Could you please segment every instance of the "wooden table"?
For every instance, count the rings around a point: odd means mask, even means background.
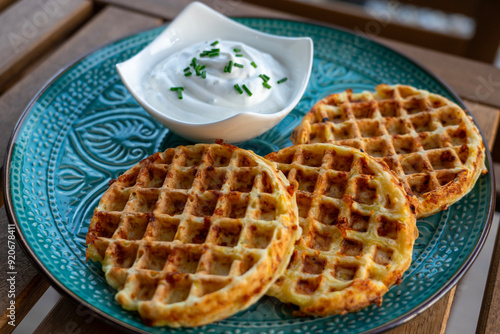
[[[113,40],[160,25],[173,19],[190,0],[103,0],[99,1],[71,0],[34,1],[30,0],[0,0],[0,96],[0,158],[2,162],[9,137],[19,117],[39,89],[59,70],[81,56]],[[491,149],[496,133],[500,115],[500,70],[488,65],[388,40],[380,39],[384,43],[417,60],[439,76],[462,97],[477,121]],[[63,296],[35,332],[38,333],[59,332],[86,333],[104,333],[114,330],[111,326],[94,317],[91,313],[80,308],[70,299]],[[49,286],[48,282],[33,266],[17,246],[16,262],[18,271],[16,286],[16,323],[20,323],[23,318]],[[478,329],[489,334],[500,327],[500,272],[498,266],[500,255],[500,242],[497,238],[497,245],[492,263]],[[390,332],[392,333],[444,333],[455,290],[454,288],[432,307],[406,324]],[[300,17],[238,1],[206,0],[207,4],[230,16],[250,16],[301,19]],[[0,211],[0,240],[1,254],[7,254],[6,231],[8,222],[4,207]],[[0,278],[0,309],[5,310],[7,306],[7,293],[6,270],[2,270]],[[6,323],[6,312],[0,320],[0,333],[10,333],[14,328]],[[6,265],[6,258],[2,256],[2,266]]]

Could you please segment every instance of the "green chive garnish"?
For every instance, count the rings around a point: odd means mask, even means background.
[[[257,68],[257,64],[256,66],[255,62],[251,62],[251,65],[255,68]]]
[[[201,70],[205,69],[206,67],[206,65],[198,65],[201,66],[200,69]]]
[[[241,52],[241,49],[235,48],[232,50],[235,52]]]
[[[239,68],[243,68],[245,66],[243,64],[235,63],[234,62],[234,66]]]
[[[267,82],[263,82],[263,86],[268,89],[271,89],[271,87]]]
[[[288,80],[288,79],[289,78],[285,77],[276,82],[279,84],[280,84]]]
[[[182,91],[185,89],[182,87],[171,87],[170,90],[173,91],[177,91],[178,99],[182,99],[183,98],[182,93]]]
[[[188,72],[187,72],[184,74],[186,78],[187,77],[192,75],[192,72],[190,71]]]
[[[246,92],[249,96],[250,96],[254,95],[252,93],[244,83],[242,86],[242,87]]]
[[[220,42],[216,40],[217,41],[215,41],[209,45],[214,46],[215,46]]]
[[[228,68],[227,64],[224,68],[224,72],[227,73],[228,72]]]
[[[187,67],[183,70],[185,72],[189,70],[191,68],[189,66]]]
[[[200,55],[200,57],[214,57],[219,55],[220,49],[210,49],[212,50],[207,50],[203,51]],[[193,67],[195,67],[194,65]]]
[[[270,79],[267,75],[263,74],[260,74],[259,77],[265,82],[269,81]]]
[[[233,65],[233,63],[230,59],[228,66],[227,67],[227,72],[230,73],[231,73]]]
[[[234,87],[238,92],[239,94],[243,94],[243,91],[238,84],[235,84]]]
[[[201,74],[201,65],[197,65],[195,69],[197,77],[198,76],[202,75]]]
[[[197,65],[196,58],[192,58],[191,65],[193,68],[196,68]]]
[[[204,80],[206,77],[206,71],[202,71],[201,76]]]
[[[239,57],[243,57],[243,55],[241,54],[237,54],[234,56]]]

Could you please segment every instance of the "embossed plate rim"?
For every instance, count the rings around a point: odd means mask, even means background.
[[[4,169],[2,177],[6,208],[8,219],[16,225],[16,232],[19,237],[21,247],[35,265],[49,280],[57,290],[81,303],[92,310],[108,323],[119,325],[126,330],[146,332],[115,317],[84,301],[71,290],[65,287],[41,262],[34,252],[21,229],[16,217],[10,191],[10,167],[17,138],[33,106],[49,87],[74,66],[90,55],[102,49],[141,33],[162,28],[158,27],[151,29],[147,29],[106,44],[89,52],[62,69],[49,80],[38,92],[21,115],[16,125],[9,141],[4,162]],[[426,310],[436,302],[453,287],[473,263],[483,245],[491,225],[495,200],[494,188],[490,186],[489,209],[487,215],[487,221],[481,234],[470,254],[452,277],[427,299],[406,313],[384,324],[366,331],[365,333],[379,333],[398,326],[412,319]],[[426,74],[439,83],[464,109],[468,110],[459,97],[438,77],[421,64],[409,57],[382,43],[368,39],[367,40],[396,54],[412,63]],[[353,33],[345,29],[329,25],[281,19],[270,19],[276,21],[315,26],[342,31],[352,35]],[[492,161],[488,146],[485,141],[487,161],[489,167]],[[494,173],[490,167],[489,176],[490,184],[494,184]],[[263,18],[247,18],[259,20]]]

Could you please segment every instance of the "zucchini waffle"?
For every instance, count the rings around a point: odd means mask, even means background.
[[[480,133],[469,116],[459,106],[442,96],[408,86],[398,85],[378,85],[374,92],[365,92],[353,94],[351,90],[329,96],[315,104],[292,134],[291,139],[294,144],[325,142],[354,147],[363,150],[380,161],[384,161],[403,183],[408,193],[414,195],[418,201],[417,218],[428,216],[446,208],[460,199],[470,191],[481,173],[486,173],[484,147]]]
[[[171,148],[148,157],[119,177],[104,194],[95,210],[86,239],[87,258],[101,263],[107,282],[118,291],[116,301],[128,310],[137,310],[145,324],[156,326],[198,326],[225,318],[249,306],[258,300],[284,271],[292,253],[294,243],[300,234],[297,222],[297,209],[294,196],[295,188],[278,172],[273,164],[251,152],[230,145],[210,144]]]
[[[285,302],[299,305],[300,313],[321,316],[356,311],[373,303],[381,303],[382,297],[394,283],[398,284],[405,270],[410,266],[414,241],[418,235],[415,218],[411,202],[400,182],[383,163],[378,162],[356,149],[328,144],[312,144],[289,147],[265,156],[275,163],[291,182],[299,182],[296,197],[302,234],[300,240],[296,243],[294,253],[287,269],[267,293]]]

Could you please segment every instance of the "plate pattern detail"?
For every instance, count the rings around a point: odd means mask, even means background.
[[[119,321],[141,330],[156,333],[179,332],[168,328],[150,328],[143,325],[136,313],[124,311],[114,300],[114,292],[105,281],[99,264],[85,261],[85,237],[94,209],[110,181],[150,154],[167,148],[191,143],[170,132],[150,117],[129,94],[118,77],[114,65],[131,57],[149,43],[162,31],[162,27],[124,39],[99,50],[75,64],[50,84],[32,106],[18,134],[11,164],[11,196],[19,226],[30,247],[50,274],[83,301],[94,306]],[[372,331],[403,317],[434,297],[446,283],[454,277],[471,255],[485,228],[488,215],[491,184],[488,177],[481,177],[471,192],[463,199],[447,210],[417,222],[420,233],[415,245],[412,264],[401,284],[390,289],[381,307],[372,306],[358,313],[322,318],[292,318],[293,308],[267,296],[248,309],[226,320],[200,328],[183,330],[186,332],[272,333],[285,332],[306,333],[352,333]],[[238,19],[242,23],[264,32],[287,36],[310,36],[315,42],[315,53],[311,78],[305,94],[294,110],[275,127],[257,138],[238,145],[262,155],[292,144],[288,136],[314,102],[330,94],[352,88],[356,91],[373,88],[378,83],[402,83],[433,91],[453,99],[441,84],[421,68],[402,56],[374,42],[346,32],[309,24],[269,19]]]

